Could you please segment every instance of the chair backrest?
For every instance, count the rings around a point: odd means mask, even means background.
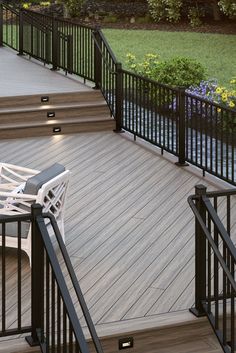
[[[64,208],[65,202],[65,198],[68,186],[70,174],[70,170],[65,170],[64,172],[58,175],[44,184],[42,186],[38,192],[36,203],[40,203],[43,207],[43,212],[48,212],[54,215],[57,220],[63,218]]]
[[[62,165],[58,163],[54,163],[53,165],[43,170],[37,174],[27,179],[23,193],[25,194],[36,195],[38,194],[38,192],[43,185],[65,171],[65,167]]]

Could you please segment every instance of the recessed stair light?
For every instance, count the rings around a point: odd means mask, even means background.
[[[41,102],[48,102],[49,101],[49,97],[47,96],[42,96],[41,98]]]
[[[52,118],[55,117],[55,112],[47,112],[47,116],[48,118]]]
[[[58,133],[61,132],[61,127],[54,127],[53,130],[54,133]]]

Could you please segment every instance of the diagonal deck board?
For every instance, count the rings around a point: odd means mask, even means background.
[[[216,187],[187,169],[180,169],[158,153],[154,153],[127,138],[126,134],[120,135],[112,133],[87,133],[67,136],[56,136],[41,138],[32,138],[0,142],[0,160],[42,170],[41,169],[56,161],[64,164],[72,173],[67,203],[65,226],[66,230],[66,244],[94,321],[98,324],[128,320],[140,317],[151,317],[156,314],[185,309],[193,304],[194,282],[194,260],[194,226],[192,213],[187,203],[187,196],[194,192],[195,183],[205,183],[212,190]],[[28,288],[26,283],[22,291],[24,315],[23,321],[28,321],[29,317]],[[9,312],[11,312],[10,324],[15,323],[15,292],[9,288]],[[15,251],[11,250],[8,255],[9,265],[14,270]],[[25,278],[30,270],[27,257],[23,257]]]

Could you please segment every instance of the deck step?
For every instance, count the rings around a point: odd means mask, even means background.
[[[120,340],[129,341],[133,338],[133,347],[124,349],[126,353],[217,353],[222,353],[222,350],[213,332],[207,319],[203,318],[196,319],[187,312],[177,312],[154,316],[153,318],[143,318],[96,325],[96,329],[103,348],[103,353],[114,353],[119,352],[119,344]],[[29,347],[23,338],[15,338],[17,339],[7,341],[0,343],[0,352],[9,353],[38,353],[37,347],[33,349]],[[86,328],[84,332],[90,346],[89,352],[95,352],[92,344]]]
[[[51,104],[49,105],[68,103],[76,103],[85,102],[90,103],[88,102],[94,101],[103,100],[102,93],[98,90],[91,90],[85,91],[75,92],[55,93],[49,93],[29,95],[11,96],[5,97],[0,97],[0,109],[16,107],[28,106],[41,105],[46,105]],[[41,101],[41,99],[48,99],[48,101]]]
[[[100,91],[91,90],[83,92],[68,92],[64,93],[10,97],[4,97],[0,98],[0,139],[11,138],[51,135],[60,133],[63,134],[81,132],[112,130],[115,128],[115,123],[113,118],[111,118],[109,109]],[[43,98],[49,101],[40,101]]]
[[[111,131],[115,129],[115,120],[107,117],[103,119],[91,117],[87,117],[79,120],[73,119],[69,119],[50,121],[46,123],[41,121],[28,123],[7,124],[0,125],[0,139],[17,138],[35,136],[42,136],[73,133],[84,132],[107,131]]]

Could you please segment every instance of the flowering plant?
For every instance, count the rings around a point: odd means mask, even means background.
[[[236,78],[233,78],[230,82],[231,88],[230,86],[230,89],[225,88],[227,87],[219,86],[216,80],[202,81],[199,86],[192,86],[185,92],[195,95],[195,96],[209,100],[217,104],[219,104],[227,108],[231,108],[232,109],[236,107],[236,89],[233,88],[235,87],[236,88]],[[220,108],[218,108],[218,112],[220,112]]]
[[[160,62],[159,61],[159,55],[149,53],[145,55],[143,61],[139,63],[138,63],[136,58],[134,54],[129,53],[126,55],[126,59],[127,57],[126,63],[131,70],[140,75],[143,76],[153,79],[156,77],[159,67]]]

